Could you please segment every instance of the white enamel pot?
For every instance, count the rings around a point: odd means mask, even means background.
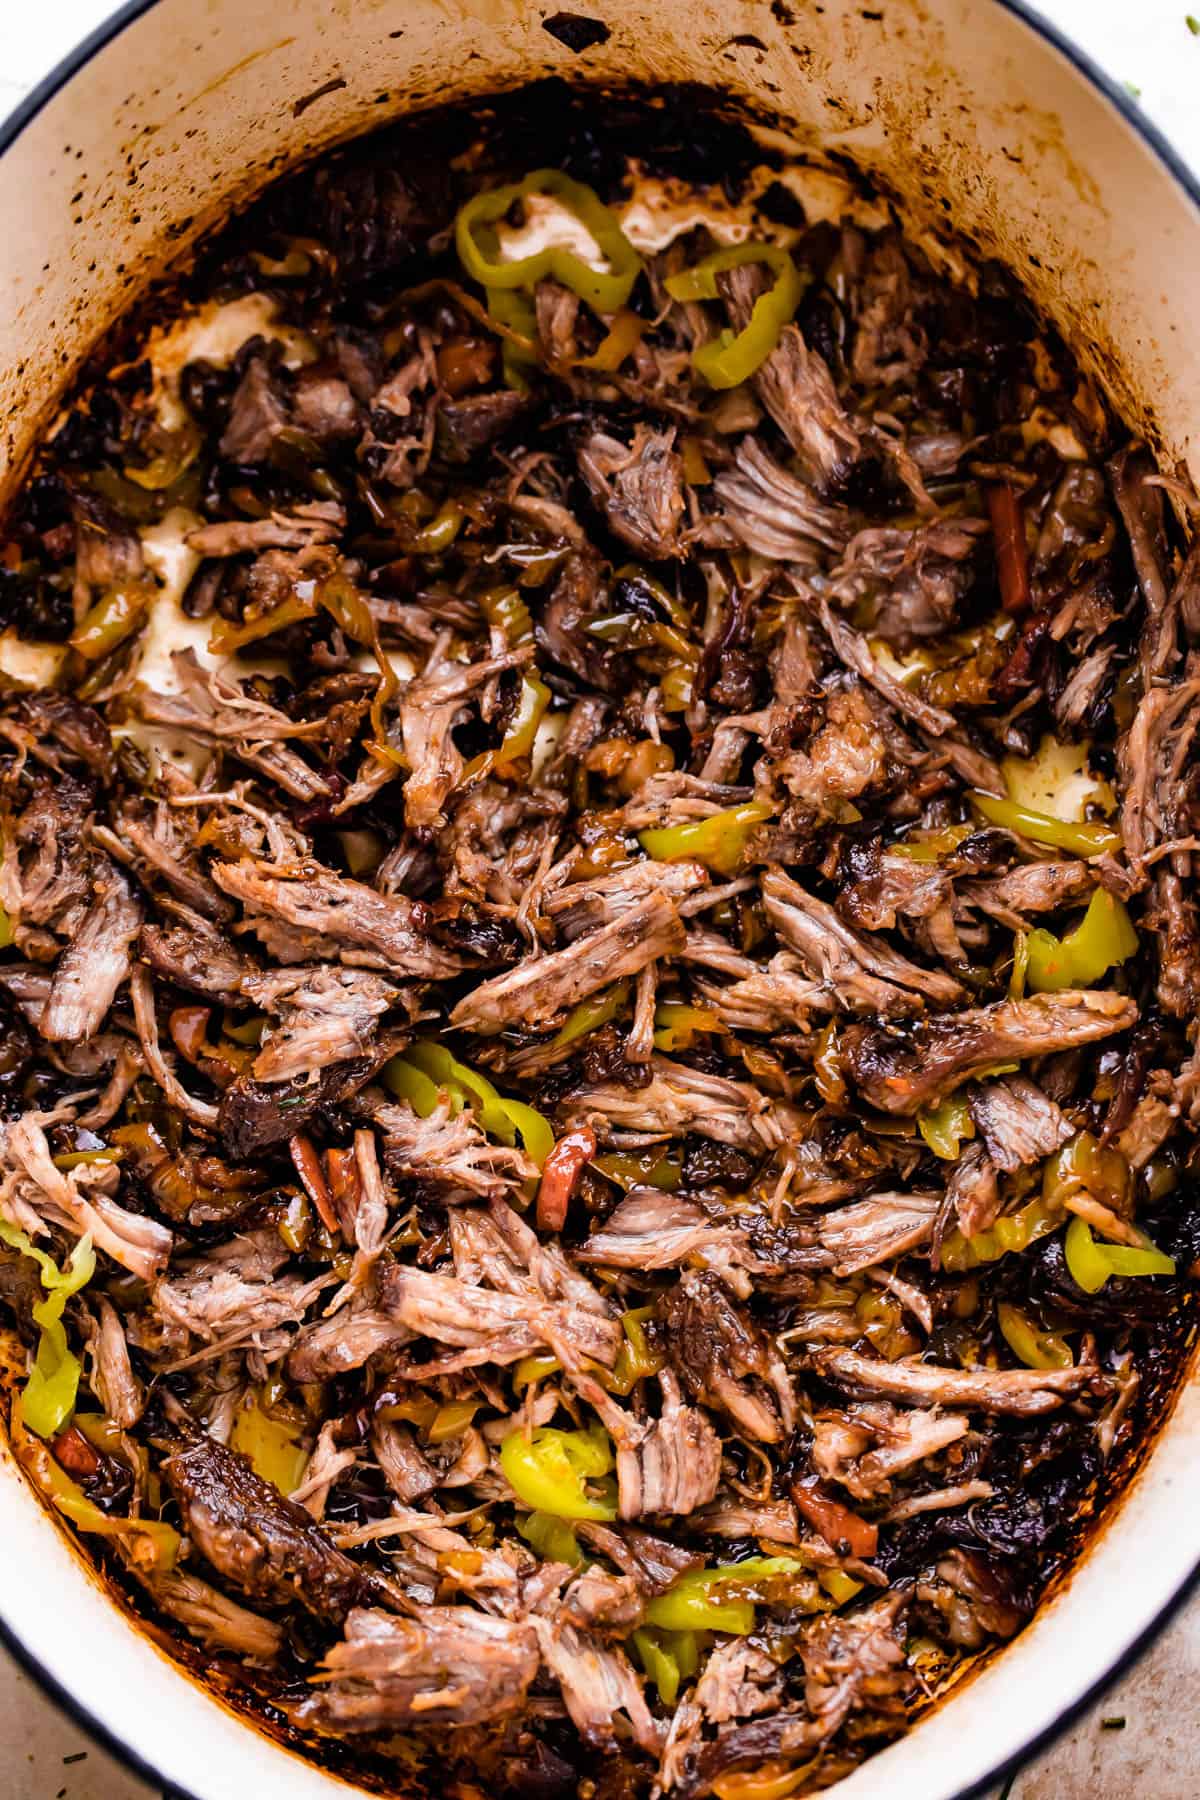
[[[134,0],[70,57],[0,132],[0,495],[10,487],[72,374],[102,331],[198,233],[284,167],[407,109],[555,74],[596,81],[696,81],[725,88],[781,115],[800,142],[847,156],[886,185],[915,229],[952,225],[1012,270],[1164,461],[1200,482],[1200,340],[1193,323],[1200,278],[1200,191],[1123,95],[1029,10],[992,0],[664,0],[571,0],[606,33],[578,55],[545,28],[546,6],[515,0]],[[1080,1564],[1015,1643],[920,1724],[838,1787],[838,1800],[945,1800],[970,1794],[1058,1727],[1133,1655],[1189,1589],[1200,1561],[1200,1514],[1193,1487],[1200,1433],[1200,1389],[1187,1381],[1135,1477]],[[101,1738],[160,1784],[201,1800],[332,1800],[345,1784],[271,1741],[194,1683],[117,1608],[36,1500],[0,1444],[0,1624],[13,1649]]]

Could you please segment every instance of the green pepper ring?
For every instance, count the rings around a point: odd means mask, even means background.
[[[532,288],[543,276],[552,275],[602,314],[612,314],[624,306],[644,265],[622,230],[616,218],[592,188],[554,169],[539,169],[513,183],[476,195],[459,210],[454,227],[458,256],[467,272],[489,290]],[[493,226],[516,200],[540,193],[562,199],[591,234],[610,266],[608,271],[595,270],[566,247],[550,246],[528,257],[505,261],[489,257],[476,235],[477,226]]]

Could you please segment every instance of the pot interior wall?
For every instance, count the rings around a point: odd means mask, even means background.
[[[317,9],[300,0],[155,0],[85,64],[0,157],[0,214],[6,221],[7,306],[0,324],[0,401],[4,422],[0,486],[10,483],[65,382],[99,333],[203,228],[285,166],[400,111],[553,74],[597,81],[698,81],[725,89],[784,119],[809,151],[848,157],[894,192],[913,228],[954,227],[1015,271],[1085,362],[1101,375],[1121,412],[1200,478],[1200,355],[1188,304],[1200,281],[1196,208],[1118,111],[996,0],[892,0],[876,10],[841,0],[793,5],[774,0],[600,0],[588,10],[608,35],[578,54],[552,34],[542,10],[510,0],[332,0]]]
[[[1193,295],[1200,290],[1200,211],[1120,113],[1060,54],[996,0],[885,0],[872,10],[841,0],[793,6],[782,0],[599,0],[587,9],[608,35],[578,55],[547,30],[541,9],[503,0],[324,0],[156,0],[82,66],[0,156],[8,303],[0,316],[0,406],[4,417],[2,490],[11,484],[70,377],[111,321],[213,220],[292,163],[405,110],[554,74],[603,82],[691,80],[718,86],[781,118],[810,153],[849,158],[894,193],[914,231],[954,227],[1013,270],[1107,387],[1120,411],[1200,483],[1200,343],[1191,327]],[[846,1799],[933,1800],[962,1791],[1054,1721],[1146,1628],[1200,1555],[1200,1518],[1187,1496],[1200,1408],[1195,1386],[1186,1391],[1149,1467],[1065,1594],[959,1698],[844,1784]],[[171,1783],[206,1800],[316,1796],[338,1790],[333,1778],[257,1738],[171,1667],[86,1578],[0,1448],[0,1499],[11,1556],[0,1611],[40,1661]]]

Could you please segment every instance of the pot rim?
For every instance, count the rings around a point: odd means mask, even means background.
[[[1143,140],[1200,213],[1200,177],[1159,126],[1149,119],[1134,97],[1112,77],[1078,43],[1026,0],[990,0],[991,4],[1014,16],[1077,71]],[[1047,1726],[994,1766],[988,1775],[955,1792],[952,1800],[980,1800],[996,1783],[1017,1772],[1035,1755],[1050,1746],[1142,1656],[1200,1587],[1199,1560],[1186,1573],[1164,1605],[1100,1677],[1061,1710]],[[75,1724],[133,1774],[161,1792],[164,1800],[201,1800],[200,1796],[167,1781],[154,1765],[122,1739],[25,1646],[17,1631],[0,1609],[0,1644],[18,1665]],[[0,123],[0,156],[4,155],[45,108],[93,58],[159,4],[161,0],[127,0],[75,45]],[[1134,1479],[1143,1479],[1148,1463]],[[247,1720],[247,1732],[257,1729]]]

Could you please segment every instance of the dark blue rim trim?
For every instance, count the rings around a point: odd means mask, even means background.
[[[1094,87],[1145,142],[1200,212],[1200,179],[1158,127],[1145,114],[1135,100],[1084,51],[1024,0],[991,0],[1051,46]],[[1200,1567],[1193,1567],[1158,1613],[1108,1671],[1017,1752],[996,1766],[988,1775],[956,1793],[953,1800],[979,1800],[996,1783],[1013,1774],[1054,1741],[1132,1666],[1200,1586]],[[0,1644],[76,1724],[143,1781],[162,1790],[165,1800],[199,1800],[196,1796],[167,1782],[157,1770],[99,1720],[28,1651],[5,1620],[0,1616]],[[57,94],[98,54],[160,0],[128,0],[113,15],[82,40],[31,92],[0,125],[0,154],[4,153]]]

